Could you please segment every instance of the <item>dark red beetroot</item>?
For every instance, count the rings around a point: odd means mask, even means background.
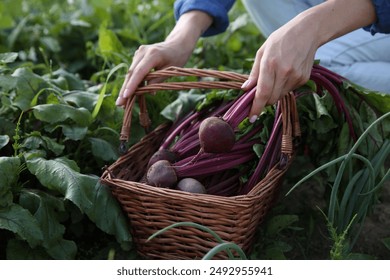
[[[222,153],[229,152],[233,147],[235,143],[235,134],[232,127],[226,122],[222,119],[218,117],[209,117],[202,121],[199,128],[199,138],[202,151],[208,153]]]
[[[193,178],[184,178],[180,180],[177,185],[177,189],[183,191],[192,193],[196,193],[205,194],[206,192],[206,190],[202,183],[201,183],[197,180]]]
[[[150,166],[147,172],[146,177],[147,183],[153,186],[167,188],[173,187],[177,182],[177,176],[175,171],[168,160],[159,160]]]
[[[171,151],[167,149],[160,149],[153,154],[149,160],[148,164],[148,168],[156,162],[160,160],[167,160],[171,163],[177,162],[176,161],[178,157],[176,153]]]

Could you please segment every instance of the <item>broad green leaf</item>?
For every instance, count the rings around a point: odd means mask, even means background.
[[[91,119],[91,114],[87,109],[83,108],[75,108],[71,106],[63,104],[44,104],[42,105],[38,105],[33,107],[35,117],[40,120],[46,122],[53,124],[54,123],[59,123],[69,119],[73,120],[77,124],[81,126],[87,126],[91,123],[92,117]]]
[[[17,95],[13,103],[22,110],[24,111],[30,108],[31,101],[32,101],[36,93],[37,93],[43,88],[47,88],[48,84],[44,80],[43,78],[33,73],[31,69],[27,68],[17,68],[12,75],[16,80]]]
[[[56,215],[60,211],[64,211],[64,204],[62,200],[42,191],[36,190],[23,189],[20,195],[19,201],[20,205],[29,210],[34,216],[37,220],[41,228],[44,239],[44,243],[48,244],[53,240],[57,239],[62,238],[65,231],[65,227],[61,224],[59,222]]]
[[[102,24],[99,30],[99,37],[98,42],[99,48],[101,52],[105,57],[112,58],[115,53],[119,53],[122,51],[123,47],[120,41],[116,35],[113,31],[106,28],[106,24]]]
[[[99,138],[95,138],[91,137],[89,140],[91,144],[92,152],[95,157],[103,159],[105,161],[116,160],[118,157],[117,147],[115,147],[110,143],[103,139]]]
[[[84,91],[85,89],[85,84],[83,80],[78,76],[75,74],[68,72],[62,68],[59,68],[59,69],[53,72],[52,75],[52,76],[56,77],[60,77],[65,79],[67,83],[67,89],[71,91]],[[88,92],[83,92],[86,93]]]
[[[8,92],[15,88],[17,83],[17,79],[14,77],[10,76],[0,75],[0,89],[1,89],[6,92]],[[4,100],[3,98],[2,101]]]
[[[14,62],[17,58],[18,57],[18,53],[14,52],[9,52],[7,53],[0,53],[0,63],[10,63]]]
[[[267,231],[267,235],[271,236],[275,236],[276,235],[281,231],[287,228],[297,221],[299,219],[297,215],[278,215],[273,217],[267,222],[266,231]]]
[[[47,36],[45,37],[40,38],[40,43],[44,46],[49,50],[53,52],[57,52],[61,51],[61,47],[59,43],[56,39],[52,37]]]
[[[162,110],[161,113],[165,118],[172,121],[176,121],[176,120],[192,110],[194,110],[196,104],[201,100],[205,98],[205,95],[197,93],[193,90],[191,90],[187,92],[180,92],[176,100],[171,103]]]
[[[45,247],[50,256],[55,259],[71,259],[75,256],[77,248],[73,241],[64,240],[63,236],[65,232],[65,227],[59,221],[58,213],[64,211],[64,204],[62,199],[53,196],[44,192],[36,190],[22,190],[20,197],[20,204],[24,207],[30,210],[31,213],[34,213],[34,216],[39,224],[44,238],[42,246]]]
[[[46,250],[50,256],[57,260],[70,260],[75,258],[77,251],[77,246],[75,242],[70,240],[62,239],[58,239],[51,243],[49,247]]]
[[[372,106],[377,110],[383,114],[390,111],[390,94],[375,91],[371,91],[349,81],[344,81],[343,86],[345,89],[349,89],[356,92],[362,96],[366,102],[370,104]]]
[[[109,234],[115,235],[118,242],[123,243],[130,241],[131,237],[129,231],[128,223],[127,219],[119,205],[117,201],[113,196],[109,188],[108,187],[97,182],[98,183],[91,188],[90,187],[88,192],[89,198],[92,203],[92,207],[86,210],[86,213],[88,216],[100,229]]]
[[[18,179],[19,175],[20,165],[21,165],[19,157],[0,157],[0,207],[8,207],[13,203],[13,199],[12,188],[16,183]]]
[[[92,188],[96,183],[98,179],[97,177],[82,174],[74,170],[62,162],[57,160],[48,160],[41,158],[35,158],[27,161],[27,167],[31,173],[37,177],[41,184],[45,187],[60,193],[67,199],[71,201],[83,212],[92,206],[92,204],[85,192],[88,188]]]
[[[6,187],[10,187],[15,184],[18,178],[19,174],[19,168],[21,163],[19,158],[17,157],[0,157],[0,189]]]
[[[55,139],[52,139],[46,136],[40,136],[42,135],[38,132],[33,132],[24,140],[23,145],[26,148],[30,150],[38,149],[40,148],[44,148],[44,149],[52,152],[56,155],[60,155],[63,151],[65,147],[63,146],[65,145],[58,144]]]
[[[10,139],[8,135],[0,135],[0,149],[1,149],[6,146],[9,142]]]
[[[0,209],[0,228],[8,230],[18,235],[22,239],[27,241],[31,247],[35,247],[43,241],[43,235],[38,223],[34,216],[30,212],[24,208],[17,204],[14,204],[9,207]]]
[[[97,102],[99,95],[96,94],[91,92],[83,91],[73,91],[68,93],[64,96],[64,100],[69,103],[73,105],[73,104],[77,107],[81,108],[82,107],[87,109],[92,112]]]
[[[351,146],[352,141],[351,137],[349,135],[349,128],[346,122],[342,126],[338,140],[338,151],[337,155],[340,156],[345,154],[348,152],[352,145]]]
[[[61,163],[67,166],[73,170],[79,173],[80,171],[80,169],[76,162],[73,160],[71,160],[65,157],[58,157],[60,158],[56,158],[56,161]]]
[[[59,125],[59,127],[62,127],[62,130],[65,136],[70,139],[75,141],[84,139],[84,138],[88,131],[88,127],[75,125]]]
[[[14,22],[12,17],[8,15],[4,15],[4,13],[2,13],[2,16],[0,18],[0,28],[2,29],[11,28],[13,26]]]
[[[21,240],[16,239],[12,239],[8,241],[6,250],[7,254],[7,259],[10,260],[48,260],[51,258],[50,257],[46,252],[44,248],[39,246],[40,247],[31,248],[28,243]]]

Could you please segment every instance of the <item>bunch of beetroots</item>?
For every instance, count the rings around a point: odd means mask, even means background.
[[[255,144],[266,145],[258,136],[264,127],[263,122],[256,122],[250,125],[247,118],[255,93],[255,89],[240,94],[234,100],[224,101],[218,101],[214,104],[200,110],[195,110],[176,122],[170,129],[158,150],[152,156],[149,161],[147,171],[143,179],[150,185],[165,188],[172,188],[188,192],[226,196],[237,195],[249,181],[244,182],[242,178],[253,172],[259,158],[253,148]],[[240,124],[246,121],[247,125],[244,133],[240,127]],[[279,119],[278,126],[279,131],[281,123]],[[258,179],[252,179],[254,183]]]
[[[255,95],[256,88],[242,93],[232,100],[228,101],[218,102],[209,107],[193,111],[183,118],[175,122],[166,135],[163,142],[155,154],[150,158],[144,179],[147,184],[158,187],[178,189],[186,192],[226,196],[247,194],[281,158],[282,120],[279,102],[272,109],[270,126],[266,127],[265,120],[260,118],[255,123],[250,124],[247,117]],[[343,114],[350,128],[350,135],[354,137],[350,116],[338,89],[344,78],[318,65],[314,65],[310,79],[316,84],[317,93],[321,94],[325,91],[330,93],[340,114]],[[262,155],[255,152],[254,145],[261,145]],[[267,139],[258,136],[266,129]],[[241,123],[247,123],[243,132]],[[297,99],[300,94],[296,94]]]

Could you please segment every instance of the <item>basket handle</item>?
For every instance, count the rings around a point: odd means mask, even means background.
[[[123,144],[128,141],[130,133],[130,129],[132,114],[132,110],[137,98],[140,105],[140,121],[142,126],[147,128],[150,124],[150,120],[148,116],[144,94],[155,92],[161,90],[179,90],[199,88],[200,89],[240,89],[243,83],[248,79],[248,75],[235,73],[228,71],[223,71],[203,69],[172,67],[174,66],[164,69],[151,72],[145,77],[143,82],[128,99],[125,105],[125,109],[121,131],[120,135],[120,139]],[[166,82],[150,84],[147,84],[149,80],[157,78],[162,78],[166,79],[172,77],[178,77],[180,76],[186,76],[205,77],[219,79],[217,80],[209,80],[174,82]]]
[[[150,125],[150,120],[148,116],[144,94],[164,90],[175,90],[192,89],[196,88],[201,89],[241,89],[242,83],[248,79],[248,75],[227,71],[203,69],[172,67],[174,66],[151,72],[144,78],[144,81],[128,99],[125,108],[124,116],[120,136],[121,143],[120,150],[125,153],[125,144],[128,140],[130,136],[130,130],[132,111],[137,98],[140,106],[140,121],[142,126],[146,128]],[[300,128],[294,94],[291,92],[280,100],[281,104],[281,110],[283,118],[283,124],[282,153],[286,155],[286,164],[293,151],[294,147],[293,138],[300,136]],[[150,84],[146,84],[149,80],[157,78],[162,78],[166,79],[172,77],[178,77],[181,76],[191,76],[218,79],[216,80],[208,80],[172,82],[165,82]]]

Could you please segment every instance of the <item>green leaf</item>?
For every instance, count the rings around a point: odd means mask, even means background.
[[[10,139],[8,135],[0,135],[0,149],[1,149],[6,146],[9,142]]]
[[[266,231],[267,231],[267,235],[271,236],[275,236],[276,235],[284,229],[288,228],[289,226],[299,220],[298,216],[296,215],[278,215],[273,217],[267,222]]]
[[[106,79],[106,81],[103,86],[103,87],[100,92],[97,100],[96,105],[92,112],[92,118],[95,119],[98,114],[103,103],[104,98],[106,93],[108,81],[115,72],[122,68],[127,68],[127,66],[125,63],[121,63],[113,68],[114,69],[111,69]]]
[[[12,186],[15,186],[19,176],[20,165],[21,165],[19,157],[0,157],[0,207],[6,207],[10,206],[13,202]]]
[[[92,207],[91,207],[85,211],[88,216],[100,229],[109,234],[115,235],[118,242],[123,243],[129,242],[131,240],[131,236],[129,232],[128,221],[117,201],[113,196],[109,188],[108,187],[97,182],[92,188],[89,188],[88,192],[89,198],[92,203]]]
[[[59,223],[56,216],[59,211],[64,211],[64,204],[62,199],[58,198],[39,190],[23,189],[20,194],[19,202],[21,206],[28,209],[32,213],[33,213],[38,222],[39,223],[43,233],[45,243],[50,243],[50,240],[54,240],[59,238],[63,235],[65,231],[65,227]]]
[[[50,247],[46,249],[49,255],[55,259],[60,260],[70,260],[75,258],[77,251],[77,246],[75,242],[70,240],[61,239],[57,239],[57,240],[50,244]]]
[[[343,86],[346,89],[354,91],[362,96],[366,102],[372,106],[381,113],[383,114],[390,111],[390,95],[386,93],[374,91],[369,90],[362,87],[349,81],[344,81]]]
[[[99,95],[96,94],[91,92],[83,91],[72,91],[64,96],[64,100],[69,103],[73,105],[73,104],[77,107],[81,108],[82,107],[87,109],[92,112],[97,102]]]
[[[115,147],[110,143],[103,139],[99,138],[94,138],[90,137],[89,140],[91,144],[92,152],[95,157],[103,159],[105,161],[115,160],[119,157],[118,156],[117,148]]]
[[[41,243],[43,239],[43,235],[38,223],[34,216],[30,212],[16,203],[7,208],[0,209],[0,228],[8,230],[18,235],[22,239],[27,241],[31,247],[34,247]]]
[[[17,79],[14,77],[10,76],[0,75],[0,87],[3,91],[8,92],[15,88],[17,83]]]
[[[24,242],[25,241],[14,239],[8,240],[6,252],[7,250],[7,259],[10,260],[48,260],[51,258],[50,257],[42,247],[39,247],[31,248],[28,243]]]
[[[16,182],[18,178],[19,174],[19,168],[21,163],[19,158],[17,157],[0,157],[0,190],[5,187],[9,187],[13,186]]]
[[[122,51],[123,47],[120,40],[118,38],[114,32],[106,28],[106,24],[102,24],[99,30],[99,37],[98,42],[99,48],[102,54],[107,58],[113,58],[114,53],[119,53]]]
[[[65,232],[65,227],[59,221],[58,213],[63,212],[64,210],[64,205],[63,200],[41,191],[37,190],[27,190],[23,189],[20,195],[20,205],[30,210],[31,213],[34,213],[34,216],[39,224],[43,235],[43,242],[42,246],[45,247],[50,256],[55,259],[73,259],[76,253],[77,248],[74,242],[63,239],[63,236]]]
[[[62,124],[57,127],[62,127],[62,130],[65,136],[70,139],[75,141],[84,139],[84,138],[88,131],[88,127],[81,126],[75,125],[66,125]]]
[[[55,139],[52,139],[46,136],[41,136],[40,132],[33,132],[26,138],[25,139],[22,146],[30,150],[34,150],[36,149],[43,148],[46,150],[52,151],[57,156],[61,154],[65,148],[64,145],[57,143]]]
[[[199,94],[199,92],[195,90],[191,90],[187,92],[184,91],[179,93],[177,99],[164,108],[161,112],[161,116],[162,115],[167,119],[173,121],[175,121],[187,113],[194,109],[196,104],[201,100],[205,98],[204,94]]]
[[[35,175],[42,185],[49,189],[59,192],[67,199],[71,201],[83,212],[92,206],[92,202],[89,200],[85,190],[95,185],[98,179],[97,177],[82,174],[77,172],[61,161],[57,160],[46,160],[42,158],[36,158],[25,161],[27,162],[27,167],[32,174]]]
[[[59,123],[69,119],[73,120],[77,124],[81,126],[87,126],[91,123],[92,119],[91,114],[87,109],[83,108],[75,108],[69,105],[61,104],[45,104],[39,105],[33,107],[35,117],[40,120],[46,122],[53,124],[54,123]]]
[[[14,62],[17,58],[18,57],[18,53],[14,52],[8,52],[6,53],[0,53],[0,63],[10,63]]]
[[[16,80],[17,95],[14,101],[14,105],[15,105],[24,111],[28,110],[33,99],[36,93],[37,93],[43,88],[47,88],[48,86],[47,82],[41,77],[33,73],[31,69],[27,68],[17,68],[12,75]]]

